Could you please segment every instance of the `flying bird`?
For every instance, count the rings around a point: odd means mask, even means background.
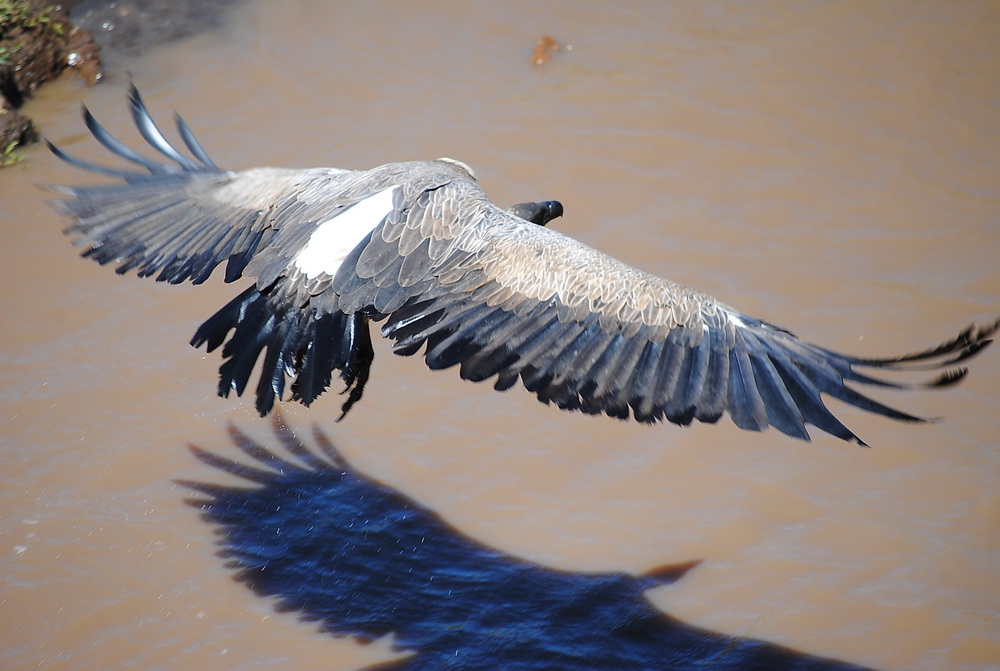
[[[110,185],[52,188],[66,197],[55,204],[72,222],[66,229],[87,258],[161,281],[202,283],[224,262],[226,283],[248,275],[257,281],[200,326],[191,342],[212,351],[222,346],[219,394],[244,393],[258,359],[263,358],[255,408],[265,416],[289,386],[291,399],[310,405],[330,384],[335,370],[345,384],[344,415],[363,394],[373,357],[369,322],[378,322],[399,355],[422,352],[431,370],[459,366],[460,377],[477,382],[495,378],[494,388],[506,391],[519,381],[542,401],[564,409],[646,422],[716,422],[726,413],[740,429],[759,431],[771,426],[792,437],[809,441],[808,425],[848,441],[865,444],[826,407],[823,394],[870,412],[908,422],[927,421],[869,398],[847,383],[902,389],[942,387],[958,381],[968,370],[958,364],[988,345],[1000,322],[967,328],[956,337],[930,350],[891,358],[861,358],[838,353],[799,339],[786,329],[745,314],[704,293],[643,272],[544,226],[563,211],[559,202],[523,203],[506,212],[487,198],[470,167],[454,159],[384,164],[369,170],[254,168],[234,172],[217,167],[179,115],[175,125],[189,156],[170,143],[155,124],[134,85],[128,103],[140,135],[169,162],[147,158],[111,136],[84,107],[85,124],[100,144],[140,169],[109,168],[76,158],[49,144],[56,156],[78,167],[116,177]],[[872,376],[873,369],[889,371],[942,370],[934,379],[914,385]]]

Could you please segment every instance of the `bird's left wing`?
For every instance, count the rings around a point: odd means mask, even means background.
[[[137,90],[133,86],[128,97],[134,122],[145,141],[168,161],[154,160],[136,152],[112,136],[84,109],[85,123],[95,138],[111,153],[132,163],[137,169],[110,168],[79,159],[50,144],[52,151],[65,161],[88,170],[120,178],[119,182],[88,186],[55,186],[52,190],[70,197],[54,201],[55,206],[73,221],[66,230],[84,250],[82,254],[102,264],[115,264],[118,273],[134,271],[140,276],[155,276],[158,281],[202,283],[219,264],[226,263],[226,282],[238,279],[261,250],[277,245],[268,263],[250,269],[253,275],[269,275],[263,282],[268,285],[318,225],[385,186],[374,179],[361,180],[357,172],[330,168],[295,169],[257,168],[239,171],[221,170],[208,156],[182,119],[177,117],[178,133],[191,156],[184,155],[168,142],[153,121]]]
[[[425,361],[433,370],[459,364],[461,377],[478,382],[496,376],[495,388],[508,389],[519,380],[542,401],[562,408],[647,422],[714,422],[727,413],[740,428],[760,431],[771,425],[789,435],[808,441],[807,424],[844,439],[862,441],[825,406],[823,393],[872,412],[907,421],[922,420],[879,403],[848,386],[848,381],[896,388],[904,385],[869,377],[859,368],[947,367],[981,350],[998,325],[969,330],[934,350],[892,359],[861,359],[832,352],[799,339],[786,330],[747,316],[707,295],[638,270],[555,231],[523,223],[491,204],[473,182],[456,181],[423,194],[409,205],[400,204],[345,261],[333,283],[345,312],[369,309],[375,318],[387,317],[381,333],[396,341],[396,352],[411,355],[426,345]],[[928,387],[953,382],[965,374],[964,368],[949,368]]]

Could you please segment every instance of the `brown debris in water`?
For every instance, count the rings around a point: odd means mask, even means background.
[[[546,64],[553,58],[555,53],[563,50],[563,48],[552,36],[544,35],[539,38],[531,57],[531,64],[534,66],[540,66]]]

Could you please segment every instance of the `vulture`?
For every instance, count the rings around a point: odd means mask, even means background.
[[[782,327],[750,316],[702,292],[646,273],[544,226],[563,211],[558,201],[520,204],[507,211],[488,200],[470,167],[455,159],[390,163],[367,170],[257,168],[235,171],[219,169],[179,115],[176,129],[188,153],[181,153],[158,129],[134,85],[129,88],[129,109],[141,137],[168,161],[150,159],[117,140],[84,108],[85,125],[101,145],[137,168],[111,168],[74,157],[49,143],[50,150],[70,164],[118,179],[104,185],[51,187],[65,197],[54,203],[71,221],[66,230],[87,258],[160,281],[202,283],[223,263],[226,283],[248,276],[257,280],[199,327],[190,343],[212,350],[223,347],[218,394],[243,393],[262,358],[255,408],[264,416],[289,390],[291,399],[309,406],[331,383],[336,370],[345,386],[341,418],[362,395],[373,358],[370,323],[375,321],[398,355],[421,353],[431,370],[458,366],[461,378],[473,381],[492,379],[496,390],[507,390],[519,381],[542,402],[567,409],[648,423],[716,422],[725,414],[743,430],[761,431],[770,426],[797,439],[810,440],[808,425],[844,440],[864,444],[825,404],[824,395],[873,413],[908,422],[928,421],[871,399],[850,384],[902,389],[942,387],[960,380],[968,370],[959,364],[988,345],[1000,322],[971,327],[933,349],[891,358],[861,358],[832,351],[801,339]],[[932,380],[912,384],[875,377],[875,371],[941,370]]]

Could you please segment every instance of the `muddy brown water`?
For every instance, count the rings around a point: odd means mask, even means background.
[[[832,348],[873,356],[923,349],[1000,312],[1000,17],[996,3],[630,3],[588,8],[575,3],[263,3],[235,9],[226,28],[153,51],[127,65],[164,127],[179,109],[220,166],[238,168],[258,165],[368,167],[385,161],[454,156],[474,166],[486,191],[499,203],[557,198],[567,211],[553,226],[645,269],[694,286]],[[519,390],[500,394],[393,354],[381,342],[366,397],[340,425],[334,394],[308,408],[284,406],[294,426],[323,425],[354,465],[435,509],[468,535],[539,563],[564,569],[639,571],[700,557],[704,563],[677,584],[649,592],[656,604],[676,617],[728,634],[752,636],[882,669],[990,669],[1000,661],[1000,349],[973,359],[970,379],[947,392],[879,395],[913,412],[944,419],[917,427],[843,410],[847,422],[874,447],[865,450],[822,435],[805,445],[772,431],[753,435],[729,426],[646,427],[558,412]],[[35,146],[22,163],[0,172],[2,364],[0,368],[0,667],[15,669],[355,668],[392,657],[387,641],[366,646],[321,635],[229,579],[207,526],[181,500],[190,493],[172,480],[218,478],[188,454],[185,443],[226,451],[226,422],[266,436],[250,401],[215,397],[217,359],[186,345],[196,325],[240,290],[222,283],[174,287],[122,276],[76,257],[38,185],[86,179]],[[81,100],[114,132],[133,140],[124,104],[127,76],[117,69],[93,90],[68,77],[43,90],[27,109],[48,137],[78,155],[100,156],[78,117]],[[528,65],[532,47],[543,33],[573,46],[539,69]]]

